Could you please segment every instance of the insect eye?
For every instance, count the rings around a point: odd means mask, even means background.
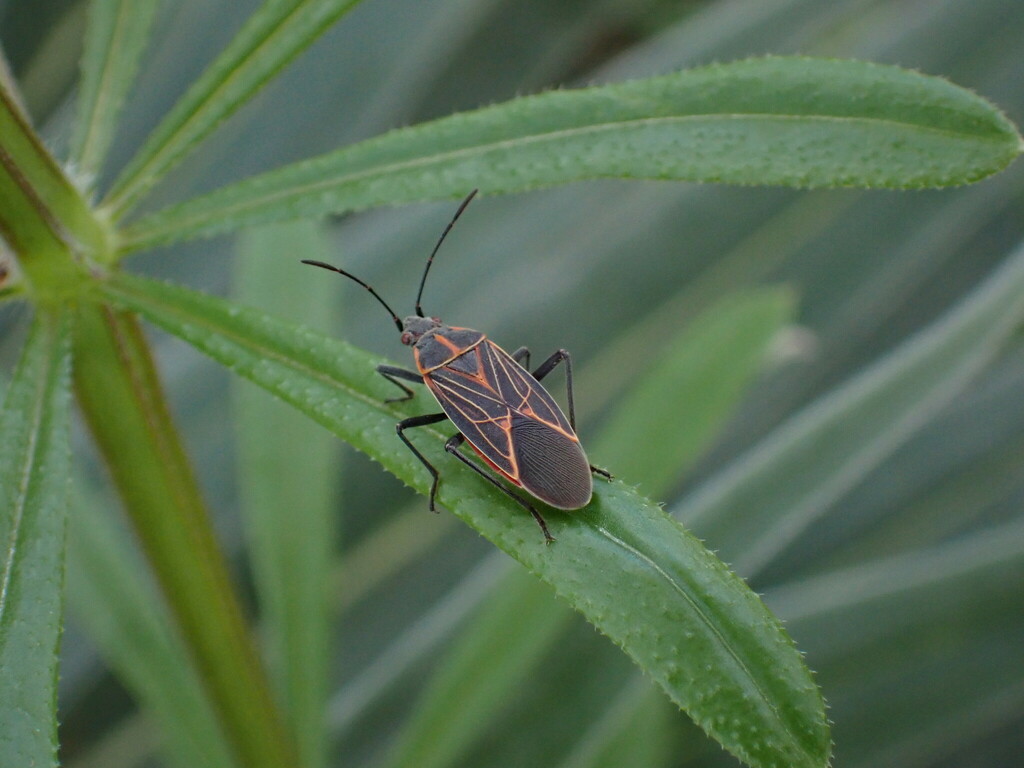
[[[412,342],[412,333],[406,331],[401,334],[400,340],[403,345],[410,345]]]

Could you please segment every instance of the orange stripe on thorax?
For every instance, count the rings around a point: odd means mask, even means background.
[[[458,357],[474,349],[486,340],[487,336],[481,336],[481,338],[469,346],[458,347],[448,339],[446,337],[435,334],[433,338],[453,353],[442,362],[429,368],[425,368],[420,365],[418,352],[416,355],[416,360],[420,373],[425,374],[443,367],[447,365]]]

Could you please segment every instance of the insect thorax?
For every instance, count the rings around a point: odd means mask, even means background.
[[[486,338],[484,333],[470,329],[440,325],[424,334],[416,341],[414,349],[416,361],[421,372],[432,370],[447,363],[481,343]]]

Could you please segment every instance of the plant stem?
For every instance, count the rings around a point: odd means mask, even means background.
[[[32,209],[32,217],[51,231],[51,236],[59,240],[71,251],[86,255],[104,253],[111,250],[107,228],[97,216],[82,193],[69,179],[28,123],[13,93],[8,92],[0,81],[0,156],[4,172]],[[11,244],[23,256],[32,252]],[[6,189],[3,200],[5,209],[9,201]]]
[[[294,768],[297,763],[293,747],[277,712],[194,478],[168,410],[148,345],[135,316],[100,305],[87,304],[79,308],[74,338],[76,395],[93,435],[105,459],[155,575],[203,681],[239,764],[251,768]]]

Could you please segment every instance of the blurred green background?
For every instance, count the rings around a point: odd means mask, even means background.
[[[783,284],[795,291],[799,307],[732,420],[694,467],[679,472],[664,500],[669,511],[680,510],[742,463],[751,447],[779,440],[787,420],[821,397],[843,398],[843,385],[944,316],[1024,243],[1024,165],[967,188],[931,192],[801,191],[607,181],[476,202],[447,242],[424,298],[426,312],[482,330],[507,349],[529,344],[536,359],[565,346],[577,362],[576,397],[583,439],[600,431],[612,404],[657,361],[666,343],[711,304],[749,286]],[[1017,342],[884,444],[865,447],[813,492],[814,517],[773,558],[745,576],[787,624],[829,701],[838,766],[1017,766],[1024,750],[1024,350]],[[1019,125],[1024,122],[1024,5],[1017,0],[466,0],[366,0],[229,121],[150,198],[149,209],[394,128],[547,88],[627,79],[710,62],[771,53],[865,58],[941,75],[992,99]],[[333,440],[327,444],[337,485],[339,619],[330,689],[331,765],[378,765],[446,650],[509,567],[485,541],[447,515],[427,516],[426,505],[361,456]],[[633,723],[620,717],[622,698],[643,685],[627,661],[577,617],[502,691],[496,715],[451,765],[735,765],[665,701]],[[247,491],[238,476],[232,383],[226,372],[184,345],[153,333],[172,405],[240,580],[249,572],[237,510]],[[63,645],[60,698],[63,763],[78,768],[160,765],[157,733],[97,653],[72,605]],[[116,171],[258,4],[252,0],[183,0],[164,4],[109,164]],[[84,25],[84,3],[53,0],[0,0],[0,39],[35,120],[54,147],[66,142]],[[454,207],[448,203],[370,212],[325,223],[328,257],[374,285],[401,314],[411,304],[422,262]],[[217,293],[230,293],[235,241],[219,238],[134,256],[128,268]],[[337,281],[324,286],[321,329],[405,362],[392,326],[359,288]],[[648,749],[591,757],[594,735],[621,730],[644,734]],[[18,310],[4,308],[0,356],[9,360],[17,348]],[[117,509],[96,466],[84,491]],[[293,281],[301,253],[281,252],[279,281]],[[699,520],[691,528],[715,551],[722,545]]]

